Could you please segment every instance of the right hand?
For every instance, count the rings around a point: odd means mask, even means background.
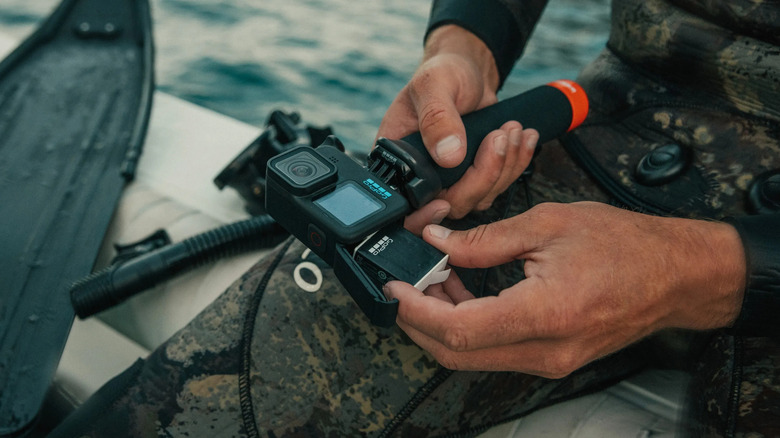
[[[433,285],[421,292],[407,283],[392,281],[385,286],[385,296],[399,300],[397,324],[417,343],[447,368],[463,370],[514,371],[560,379],[586,364],[618,350],[664,328],[710,330],[733,325],[741,310],[746,278],[746,256],[738,232],[730,225],[718,222],[644,215],[591,201],[568,204],[541,204],[517,216],[458,232],[430,224],[422,230],[424,240],[449,256],[450,265],[468,268],[487,268],[522,259],[526,278],[492,296],[476,298],[453,273],[444,283]]]
[[[423,61],[410,81],[391,104],[380,125],[378,137],[398,139],[419,130],[425,145],[434,161],[442,167],[451,168],[461,163],[466,153],[466,132],[460,116],[497,102],[498,73],[490,50],[476,36],[458,26],[448,25],[437,29],[429,36]],[[440,196],[451,204],[450,217],[460,218],[472,210],[483,210],[489,208],[495,198],[512,184],[530,163],[538,136],[536,130],[524,130],[518,121],[510,121],[488,135],[482,142],[473,164],[458,183],[442,192]]]

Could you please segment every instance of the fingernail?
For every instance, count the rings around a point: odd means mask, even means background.
[[[429,233],[434,237],[438,239],[444,240],[451,234],[452,230],[442,226],[433,224],[427,226]]]
[[[539,135],[535,133],[534,133],[527,135],[525,139],[524,146],[525,148],[533,150],[537,145],[538,139],[539,139]]]
[[[506,135],[500,135],[494,139],[493,147],[495,152],[500,156],[505,156],[506,154],[507,144],[508,140]]]
[[[450,135],[439,142],[436,146],[435,151],[438,158],[444,158],[456,152],[460,149],[462,145],[461,141],[459,137],[455,135]]]
[[[390,288],[388,284],[385,284],[382,289],[384,295],[388,300],[393,299],[392,293]]]
[[[511,145],[516,147],[520,146],[522,137],[522,129],[518,128],[516,128],[509,131],[509,141]]]
[[[439,210],[432,216],[431,220],[432,224],[440,224],[449,213],[450,211],[449,207],[444,209]]]

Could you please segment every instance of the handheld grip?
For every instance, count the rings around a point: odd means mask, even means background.
[[[467,137],[467,153],[462,163],[454,168],[444,168],[437,165],[427,152],[419,132],[401,139],[424,153],[429,165],[435,169],[444,188],[449,187],[459,180],[473,162],[478,148],[485,136],[508,121],[515,120],[521,123],[523,127],[536,129],[540,135],[538,143],[541,144],[559,136],[581,124],[588,112],[588,101],[584,90],[573,81],[561,80],[540,86],[498,103],[463,116]]]

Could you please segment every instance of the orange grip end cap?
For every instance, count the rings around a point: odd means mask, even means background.
[[[584,121],[587,116],[589,108],[589,104],[587,96],[585,92],[581,86],[575,82],[570,80],[559,80],[546,84],[561,91],[567,98],[571,104],[572,114],[572,120],[567,132],[570,131],[578,126]]]

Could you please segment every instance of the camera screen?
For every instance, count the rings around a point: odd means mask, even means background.
[[[352,182],[348,182],[338,188],[333,192],[314,201],[314,203],[335,217],[346,226],[350,226],[373,213],[382,209],[383,204],[372,198],[369,194]]]

